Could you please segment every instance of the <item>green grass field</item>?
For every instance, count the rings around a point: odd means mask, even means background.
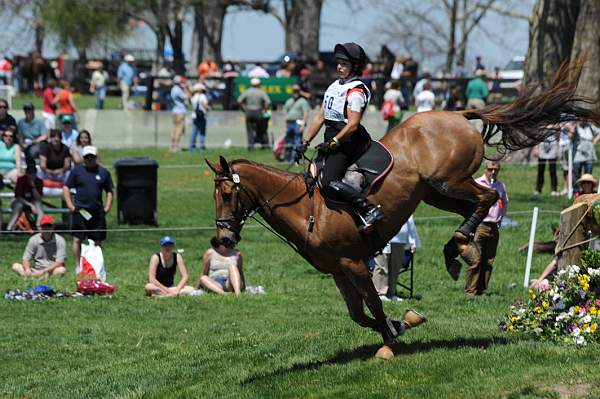
[[[104,151],[101,158],[108,166],[121,157],[147,155],[159,161],[159,230],[111,232],[103,248],[109,281],[119,286],[115,297],[71,298],[22,303],[0,299],[0,396],[10,398],[101,397],[142,398],[516,398],[600,397],[598,374],[600,352],[597,344],[577,349],[501,332],[496,325],[512,301],[526,297],[522,285],[526,255],[516,250],[528,240],[531,215],[533,205],[541,208],[537,239],[551,239],[550,227],[558,222],[557,213],[569,200],[547,196],[533,197],[535,168],[506,165],[499,177],[506,183],[511,201],[509,216],[519,224],[503,230],[489,297],[464,298],[462,279],[454,283],[444,269],[441,249],[460,219],[422,204],[416,212],[416,223],[423,242],[415,261],[415,287],[418,299],[385,304],[386,312],[398,318],[409,307],[427,314],[429,322],[405,335],[395,359],[385,362],[372,357],[382,342],[379,336],[354,324],[347,315],[346,308],[330,277],[319,273],[275,237],[252,222],[245,228],[240,248],[244,254],[248,285],[263,285],[268,294],[236,297],[145,298],[143,292],[150,254],[158,250],[158,239],[167,232],[176,237],[194,282],[200,271],[200,258],[214,232],[213,180],[204,167],[204,155],[216,161],[218,152],[167,155],[160,151]],[[21,258],[25,237],[0,235],[0,291],[30,288],[39,282],[17,278],[10,270],[10,264]],[[223,152],[229,159],[244,157],[271,163],[270,153],[230,150]],[[72,256],[67,261],[70,276],[47,281],[53,288],[74,290]],[[551,257],[535,255],[532,276],[539,274]],[[131,226],[117,226],[114,209],[108,218],[110,228],[125,229]],[[202,230],[177,231],[169,227],[206,227]],[[426,219],[437,216],[451,216],[445,219]],[[189,165],[183,168],[168,165]]]

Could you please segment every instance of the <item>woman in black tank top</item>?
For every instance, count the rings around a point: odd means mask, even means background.
[[[149,267],[148,282],[145,287],[146,295],[151,296],[157,295],[162,296],[168,296],[189,295],[195,292],[193,287],[185,285],[188,279],[188,273],[182,256],[175,251],[175,240],[168,236],[164,236],[160,241],[160,251],[151,256]],[[178,284],[174,286],[174,278],[177,268],[180,272],[181,278]]]

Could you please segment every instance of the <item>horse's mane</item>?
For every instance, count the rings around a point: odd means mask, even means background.
[[[234,167],[237,165],[247,165],[268,171],[268,172],[279,175],[283,177],[287,177],[292,178],[299,174],[287,171],[274,167],[245,159],[237,159],[230,162],[230,166]]]

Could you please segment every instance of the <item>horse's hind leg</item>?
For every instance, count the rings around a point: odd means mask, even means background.
[[[341,273],[333,275],[333,277],[335,282],[346,303],[351,319],[359,325],[363,327],[367,327],[379,332],[377,325],[376,320],[366,315],[364,311],[364,305],[362,297],[355,286],[351,282],[345,274]]]
[[[444,256],[447,269],[453,279],[457,281],[460,271],[460,263],[455,259],[459,255],[471,267],[480,261],[480,249],[471,239],[477,227],[486,216],[491,206],[497,201],[499,197],[496,191],[478,184],[472,179],[462,182],[456,183],[448,182],[441,191],[436,187],[424,198],[425,202],[435,207],[462,215],[465,219],[453,236],[444,247]]]

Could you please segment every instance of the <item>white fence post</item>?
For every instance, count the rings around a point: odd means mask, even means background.
[[[538,207],[534,207],[533,212],[531,227],[527,256],[525,273],[524,280],[524,286],[526,289],[529,285],[530,272],[532,259],[534,239],[535,239],[535,232],[537,223],[538,213]]]

